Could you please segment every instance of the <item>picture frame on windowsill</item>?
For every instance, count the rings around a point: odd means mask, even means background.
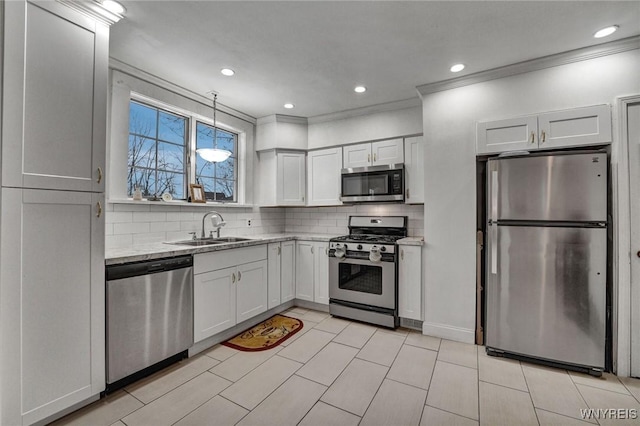
[[[190,184],[190,190],[191,202],[194,203],[206,203],[205,194],[204,190],[202,185],[196,184]]]

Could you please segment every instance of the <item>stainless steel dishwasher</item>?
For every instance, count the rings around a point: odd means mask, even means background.
[[[185,351],[193,344],[193,263],[191,255],[171,258],[109,266],[106,268],[107,378],[107,393],[125,385],[187,355]]]

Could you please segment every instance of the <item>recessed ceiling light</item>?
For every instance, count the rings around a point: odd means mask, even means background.
[[[291,103],[286,103],[285,105],[284,103],[284,108],[289,109],[291,109],[295,107],[295,105]]]
[[[220,71],[223,75],[228,76],[233,76],[235,73],[235,71],[231,69],[227,68],[224,68]]]
[[[602,38],[610,35],[614,33],[619,27],[618,25],[614,25],[598,30],[594,35],[595,38]]]
[[[125,9],[121,4],[116,1],[112,0],[105,0],[102,2],[102,6],[106,9],[113,13],[121,15],[125,13]]]
[[[462,71],[465,67],[465,65],[463,64],[454,64],[450,69],[450,71],[455,73],[458,72]]]
[[[358,93],[362,93],[366,91],[367,90],[366,87],[362,86],[356,86],[354,89],[354,91]]]

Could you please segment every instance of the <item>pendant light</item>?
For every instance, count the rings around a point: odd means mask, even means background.
[[[210,162],[222,162],[228,159],[231,154],[231,152],[227,150],[217,148],[217,130],[216,123],[217,97],[217,93],[214,93],[213,106],[213,148],[201,148],[196,150],[197,154],[203,159]]]

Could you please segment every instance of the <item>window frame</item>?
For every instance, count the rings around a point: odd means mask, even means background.
[[[207,199],[207,202],[228,203],[238,203],[239,178],[240,146],[239,148],[240,135],[239,133],[222,126],[217,122],[215,127],[219,130],[232,134],[234,138],[235,149],[234,150],[235,155],[231,157],[235,159],[234,172],[234,195],[233,200],[211,200]],[[196,183],[197,166],[197,155],[196,151],[197,145],[197,126],[199,122],[213,128],[213,120],[209,118],[194,114],[190,127],[191,133],[193,136],[190,140],[192,143],[191,156],[189,164],[192,166],[190,172],[190,179],[194,179],[192,183]],[[217,179],[214,175],[213,180]]]
[[[185,143],[185,177],[183,182],[185,198],[176,201],[188,202],[189,193],[188,190],[190,184],[196,184],[196,155],[197,123],[200,122],[209,126],[213,127],[213,119],[195,112],[183,109],[132,91],[129,98],[128,107],[130,111],[131,102],[135,102],[152,108],[156,108],[163,111],[183,117],[187,120],[185,131],[187,133]],[[239,204],[241,195],[240,192],[242,177],[240,167],[244,160],[245,150],[243,145],[244,141],[244,135],[242,131],[227,125],[217,120],[217,129],[234,135],[235,150],[234,179],[234,191],[232,200],[207,200],[207,203],[232,204]],[[127,134],[130,135],[129,130],[129,125],[130,113],[127,116]],[[127,161],[126,167],[127,173],[130,168]],[[156,136],[156,153],[158,140]],[[131,198],[131,194],[127,194],[127,198]],[[127,137],[127,151],[129,141]]]

